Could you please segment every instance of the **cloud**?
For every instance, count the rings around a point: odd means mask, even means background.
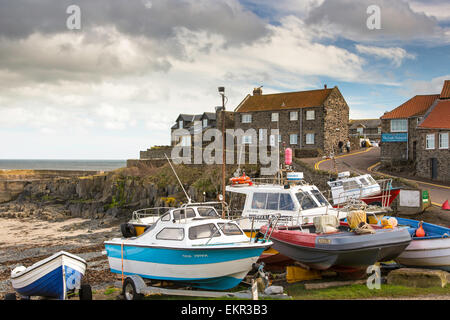
[[[391,60],[393,65],[397,67],[400,67],[404,59],[414,59],[417,57],[414,55],[409,53],[402,48],[398,47],[382,48],[384,47],[367,46],[358,44],[355,47],[359,53],[373,56],[378,59],[386,59]]]
[[[340,36],[347,39],[366,42],[369,41],[410,41],[414,39],[423,39],[431,36],[435,37],[438,28],[436,19],[420,12],[416,12],[412,10],[410,5],[405,1],[373,0],[362,0],[358,1],[344,0],[325,0],[321,5],[314,8],[310,11],[306,21],[307,24],[319,26],[323,31],[333,36]],[[376,5],[380,7],[381,19],[381,29],[370,30],[367,26],[367,20],[370,16],[367,12],[367,8],[372,5]]]

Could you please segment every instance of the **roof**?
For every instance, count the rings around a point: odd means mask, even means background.
[[[442,91],[440,95],[440,99],[449,99],[450,97],[450,80],[445,80],[444,85]]]
[[[208,112],[204,112],[201,117],[203,119],[216,120],[216,113]]]
[[[379,119],[354,119],[349,121],[349,129],[355,129],[360,126],[362,126],[365,128],[379,128],[377,127],[381,126],[381,120]]]
[[[283,110],[297,108],[315,107],[322,106],[325,101],[328,97],[333,89],[320,89],[316,90],[282,93],[261,95],[248,95],[240,104],[234,112],[268,111],[271,110]]]
[[[417,95],[401,105],[393,110],[384,114],[380,119],[397,119],[408,118],[414,116],[420,116],[425,114],[430,107],[440,96],[438,93],[434,95]]]
[[[436,104],[431,110],[427,116],[417,128],[430,129],[450,129],[450,100],[439,100]]]

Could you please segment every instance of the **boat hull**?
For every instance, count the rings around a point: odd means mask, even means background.
[[[345,233],[340,237],[335,234],[319,235],[311,235],[305,234],[302,243],[296,240],[295,236],[295,231],[290,234],[280,234],[284,231],[273,231],[271,239],[274,248],[282,255],[306,265],[313,269],[324,270],[333,268],[352,271],[365,268],[380,261],[388,261],[398,257],[409,244],[411,240],[408,232],[405,227],[404,230],[390,233],[388,230],[378,230],[377,234],[357,235],[350,233]]]
[[[431,235],[421,238],[413,237],[413,241],[396,260],[401,265],[412,267],[421,267],[441,269],[450,271],[450,229],[443,227],[427,223],[423,223],[423,227],[427,235]],[[401,218],[397,218],[399,224],[410,226],[410,232],[413,236],[417,227],[418,227],[419,221]]]
[[[119,244],[105,243],[111,272],[126,275],[138,275],[144,278],[177,282],[204,289],[217,290],[226,290],[234,287],[239,284],[259,258],[266,246],[255,246],[243,248],[228,248],[221,246],[211,246],[207,249],[189,249],[128,245],[124,243],[123,247]]]
[[[23,272],[17,273],[11,276],[11,282],[14,289],[22,296],[40,296],[65,300],[67,292],[71,290],[80,289],[81,281],[86,269],[86,262],[82,259],[76,256],[64,252],[60,252],[25,269]]]
[[[366,204],[371,205],[383,206],[390,207],[393,201],[396,199],[400,192],[400,189],[390,189],[388,196],[385,191],[384,194],[381,192],[375,195],[360,198],[360,200],[364,201]],[[340,208],[344,207],[345,204],[337,204],[332,206],[335,208]]]

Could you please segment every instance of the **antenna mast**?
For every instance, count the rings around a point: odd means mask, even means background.
[[[166,154],[163,155],[166,157],[166,158],[174,173],[180,185],[188,200],[188,203],[191,203],[191,199],[188,195],[175,170]]]

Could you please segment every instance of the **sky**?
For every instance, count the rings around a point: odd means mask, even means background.
[[[450,1],[443,0],[204,0],[0,0],[0,159],[138,159],[140,151],[155,145],[170,145],[170,128],[180,113],[194,114],[213,111],[222,101],[216,87],[225,86],[227,100],[226,110],[233,110],[256,87],[263,86],[263,94],[317,89],[337,86],[350,106],[350,119],[377,118],[418,94],[439,94],[444,80],[450,78]],[[373,12],[367,9],[374,4],[379,8],[380,28],[368,28],[368,20],[373,22]],[[68,28],[68,21],[73,22],[73,11],[66,11],[73,4],[80,9],[79,28]]]

